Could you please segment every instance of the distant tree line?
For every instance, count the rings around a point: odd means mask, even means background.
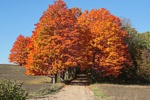
[[[122,18],[122,28],[127,31],[128,35],[129,33],[130,38],[125,41],[129,44],[128,45],[131,57],[133,61],[133,67],[131,68],[126,69],[124,73],[123,75],[122,73],[122,77],[124,74],[124,78],[126,79],[127,82],[127,80],[139,82],[144,82],[142,83],[149,82],[150,80],[150,33],[149,31],[142,33],[138,33],[138,31],[134,28],[132,28],[131,24],[129,19],[124,18],[123,20]]]

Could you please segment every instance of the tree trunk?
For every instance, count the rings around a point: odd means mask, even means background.
[[[72,73],[72,78],[75,78],[76,76],[76,68],[73,68]]]
[[[66,76],[66,80],[70,79],[69,78],[69,73],[70,72],[66,71],[65,76]]]
[[[57,81],[57,74],[56,74],[55,75],[54,74],[52,78],[52,82],[54,85]]]
[[[64,75],[65,77],[64,72],[61,72],[60,75],[60,80],[63,81],[64,81]]]

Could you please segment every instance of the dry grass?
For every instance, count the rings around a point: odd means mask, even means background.
[[[110,84],[95,84],[92,86],[93,92],[94,90],[95,96],[98,98],[95,100],[150,100],[149,97],[150,99],[150,86],[148,85],[143,86],[141,85],[126,85]]]
[[[91,86],[93,93],[94,91],[95,100],[108,100],[108,99],[105,93],[99,88],[99,84],[92,84]]]
[[[51,79],[48,77],[39,77],[41,78],[31,79],[33,80],[28,80],[23,83],[27,84],[37,84],[50,83]]]
[[[51,79],[49,77],[45,76],[27,76],[24,74],[25,70],[26,69],[22,66],[12,65],[4,64],[0,64],[0,80],[5,79],[14,80],[18,82],[19,83],[23,83],[23,87],[28,93],[29,91],[29,97],[42,96],[48,94],[54,93],[55,92],[61,88],[62,88],[64,84],[61,83],[53,84],[50,83]]]

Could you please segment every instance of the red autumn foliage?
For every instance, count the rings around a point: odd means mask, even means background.
[[[28,53],[27,46],[29,44],[30,38],[29,37],[25,37],[21,35],[19,35],[17,39],[14,43],[14,44],[10,52],[9,59],[9,61],[19,65],[25,65],[27,61],[27,57],[29,52]]]
[[[51,75],[59,73],[64,71],[71,67],[76,67],[79,63],[82,70],[90,68],[100,73],[104,76],[109,76],[111,75],[117,77],[126,66],[132,66],[132,63],[130,55],[128,51],[128,45],[123,40],[129,38],[126,31],[122,30],[121,26],[121,22],[119,18],[113,15],[107,10],[103,8],[98,10],[92,9],[90,12],[86,11],[82,13],[79,8],[74,8],[68,9],[64,1],[60,0],[54,2],[54,4],[49,6],[47,10],[45,11],[37,24],[35,25],[36,27],[33,32],[29,42],[23,47],[24,42],[19,44],[21,49],[17,47],[19,41],[23,40],[23,37],[19,37],[14,45],[16,46],[12,48],[11,52],[16,53],[16,50],[20,52],[16,55],[10,54],[10,61],[24,65],[26,69],[26,74],[31,75]],[[26,52],[20,50],[25,50],[29,57],[20,55]],[[12,58],[15,59],[16,60],[12,60]]]
[[[35,25],[36,27],[32,34],[31,41],[30,45],[28,47],[30,51],[30,53],[28,57],[28,62],[25,66],[26,70],[26,74],[37,75],[45,75],[56,74],[63,71],[68,68],[71,67],[77,66],[77,62],[76,58],[78,57],[78,46],[79,37],[78,39],[79,34],[78,29],[76,24],[78,16],[81,12],[80,9],[76,8],[68,9],[63,1],[59,0],[54,3],[54,4],[49,6],[47,10],[44,12],[42,17],[41,17],[39,22]]]
[[[91,12],[85,11],[78,19],[78,23],[81,28],[81,32],[80,32],[83,39],[83,46],[82,57],[83,67],[85,67],[89,66],[97,72],[101,72],[103,74],[101,75],[107,76],[112,75],[117,77],[121,72],[121,70],[127,66],[131,66],[132,64],[131,58],[129,53],[127,44],[124,41],[124,39],[129,38],[126,32],[127,31],[122,30],[121,27],[121,20],[115,16],[113,15],[107,10],[103,8],[101,9],[96,10],[94,9],[90,11]]]

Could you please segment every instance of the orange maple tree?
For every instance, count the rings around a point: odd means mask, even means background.
[[[56,74],[65,70],[69,67],[77,66],[77,62],[76,58],[78,53],[77,43],[78,45],[79,38],[77,38],[79,35],[78,29],[76,24],[78,16],[79,16],[81,12],[80,9],[76,8],[69,9],[67,8],[65,3],[61,0],[57,1],[56,0],[54,4],[49,6],[47,10],[44,12],[42,17],[41,17],[39,22],[35,25],[36,27],[32,34],[31,41],[28,47],[30,51],[30,53],[28,57],[28,62],[25,66],[26,70],[26,74],[37,75],[45,75]]]
[[[81,28],[81,32],[84,39],[83,41],[86,42],[82,45],[86,45],[86,48],[83,48],[84,54],[81,58],[85,58],[83,62],[83,67],[91,66],[96,72],[100,72],[103,76],[111,76],[109,75],[115,76],[117,77],[121,72],[121,70],[127,66],[131,66],[132,64],[131,58],[129,53],[127,44],[124,41],[124,39],[129,38],[126,32],[127,31],[122,30],[121,27],[121,23],[120,19],[113,15],[107,10],[103,8],[101,9],[96,10],[94,9],[90,11],[91,12],[85,11],[78,19],[78,23]]]
[[[27,49],[28,43],[29,45],[30,38],[29,37],[25,37],[21,35],[19,35],[15,42],[14,43],[14,44],[10,52],[9,59],[9,61],[19,65],[25,65],[27,61],[27,57],[29,53]]]
[[[90,69],[94,70],[96,73],[100,73],[104,76],[113,76],[117,77],[126,66],[131,66],[132,64],[131,58],[128,49],[128,45],[123,41],[129,37],[125,30],[122,30],[121,26],[121,22],[119,18],[113,15],[107,10],[103,8],[95,10],[95,9],[91,10],[90,12],[86,10],[82,13],[79,8],[68,8],[63,0],[55,1],[53,5],[49,5],[48,9],[45,11],[37,24],[35,24],[35,28],[33,32],[29,42],[28,41],[23,50],[22,48],[20,49],[25,51],[19,51],[19,58],[18,56],[10,54],[10,62],[14,61],[18,63],[23,64],[26,69],[26,74],[31,75],[54,75],[65,71],[69,68],[73,68],[79,65],[81,70]],[[15,43],[16,47],[11,50],[14,54],[17,52],[14,50],[21,50],[17,47],[18,43]],[[20,59],[24,53],[29,55],[24,58]],[[17,41],[23,40],[23,37],[19,36],[19,40],[18,38]],[[23,44],[20,44],[22,47],[25,43],[24,41]],[[12,58],[15,59],[16,60],[12,60]]]

